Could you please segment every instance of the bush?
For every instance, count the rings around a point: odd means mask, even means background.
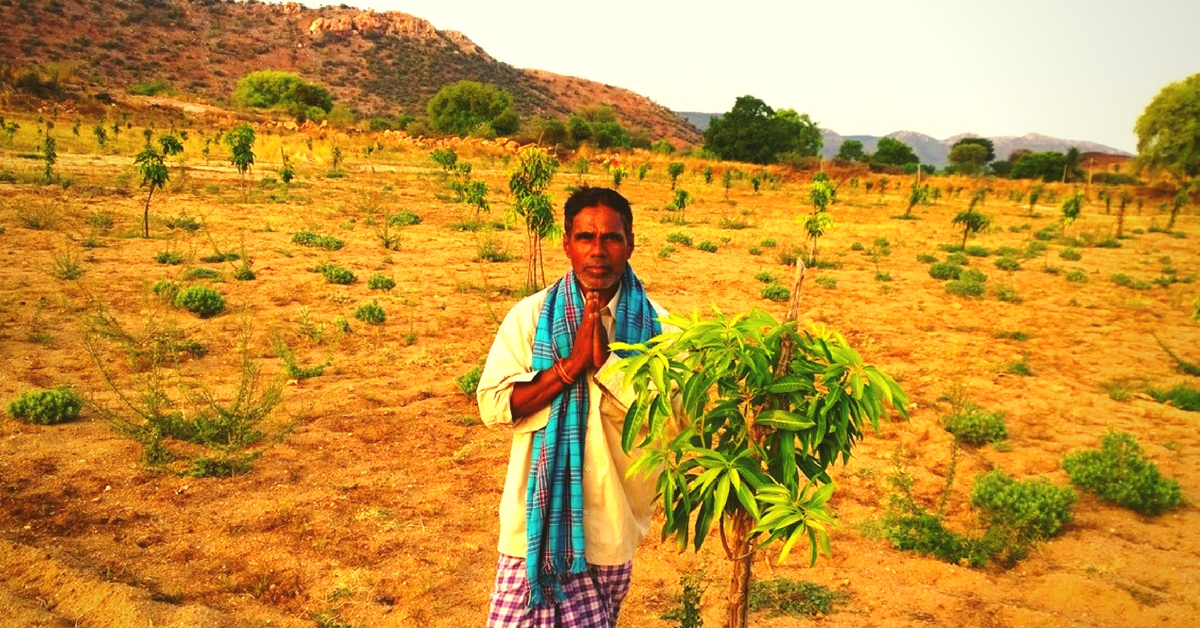
[[[947,431],[954,435],[961,442],[972,445],[980,445],[997,442],[1005,439],[1008,435],[1002,412],[986,412],[968,401],[952,414],[942,417],[942,422]]]
[[[54,389],[25,391],[9,403],[8,412],[12,418],[42,425],[52,425],[77,420],[83,404],[81,396],[70,388],[65,386]]]
[[[209,288],[198,286],[193,286],[179,291],[175,299],[175,305],[197,315],[201,318],[210,318],[223,312],[225,308],[225,301],[219,293]]]
[[[355,318],[369,324],[383,324],[386,320],[386,314],[382,307],[376,301],[358,306],[354,313]]]
[[[1179,384],[1172,388],[1165,391],[1153,389],[1148,392],[1156,401],[1162,403],[1170,403],[1181,410],[1190,411],[1200,411],[1200,390],[1188,386],[1183,384]]]
[[[768,284],[777,283],[777,278],[773,275],[765,271],[755,274],[755,279],[761,282]]]
[[[765,248],[773,248],[777,246],[776,240],[769,238],[762,240],[759,244],[760,247]]]
[[[180,287],[177,282],[170,280],[161,280],[152,285],[151,289],[154,294],[169,303],[173,303],[179,291]]]
[[[463,394],[469,397],[474,398],[480,379],[482,372],[482,367],[476,366],[464,374],[459,376],[455,380]]]
[[[1059,253],[1060,258],[1071,261],[1079,261],[1082,257],[1081,252],[1077,249],[1070,247],[1068,247],[1061,250]]]
[[[947,256],[946,263],[954,264],[964,266],[968,264],[969,260],[965,253],[960,251],[956,251]]]
[[[927,254],[919,254],[917,257],[917,261],[921,263],[934,264],[938,262],[937,257],[933,255]]]
[[[961,266],[947,262],[933,263],[929,269],[929,273],[932,278],[940,280],[958,280],[963,270]]]
[[[673,232],[667,235],[667,243],[679,244],[690,247],[694,245],[691,237],[681,232]]]
[[[156,253],[155,258],[156,263],[170,265],[180,265],[183,261],[183,257],[179,252],[171,250],[167,250]]]
[[[946,292],[960,296],[980,298],[985,294],[986,289],[984,284],[976,281],[964,279],[950,281],[946,283],[945,288]]]
[[[987,257],[992,253],[986,248],[979,245],[969,245],[962,251],[971,257]]]
[[[1006,271],[1015,271],[1020,270],[1021,266],[1018,259],[1011,257],[1002,257],[994,261],[995,266]]]
[[[343,285],[348,285],[354,283],[357,279],[355,275],[349,270],[339,266],[331,264],[321,264],[318,269],[328,283]]]
[[[1111,431],[1101,438],[1101,449],[1076,452],[1066,456],[1061,464],[1074,484],[1104,500],[1149,516],[1156,516],[1181,505],[1183,500],[1178,481],[1165,479],[1160,476],[1157,466],[1147,460],[1133,435]]]
[[[749,254],[756,256],[761,255],[762,252],[760,248],[756,246],[751,246],[748,250]]]
[[[996,284],[994,289],[995,295],[1000,301],[1011,303],[1020,303],[1024,300],[1020,296],[1015,287],[1006,283]]]
[[[789,289],[779,284],[770,284],[762,288],[761,297],[768,300],[780,302],[789,300],[791,295]]]
[[[1117,285],[1137,290],[1149,290],[1153,286],[1149,283],[1141,280],[1136,280],[1125,274],[1118,273],[1111,276],[1110,280]]]
[[[340,250],[344,245],[343,241],[335,237],[322,235],[309,231],[302,231],[292,235],[291,242],[303,246],[319,248],[326,250]]]
[[[849,599],[849,594],[844,592],[835,592],[824,586],[814,583],[777,578],[765,581],[756,581],[751,584],[748,603],[750,612],[767,611],[769,616],[774,616],[784,614],[795,617],[804,617],[827,615],[832,612],[834,603],[842,603]]]
[[[703,241],[695,247],[701,251],[707,252],[714,253],[718,250],[717,246],[708,241]]]
[[[1022,482],[1016,480],[1003,471],[996,469],[976,479],[970,501],[973,507],[981,509],[983,522],[991,527],[996,526],[1013,531],[1020,542],[1040,541],[1057,535],[1065,524],[1071,521],[1073,514],[1073,506],[1078,498],[1074,490],[1069,487],[1057,486],[1044,477],[1035,478]]]
[[[235,261],[239,259],[239,255],[236,253],[229,253],[215,252],[212,254],[200,257],[200,261],[207,263],[221,263],[229,261]]]
[[[391,226],[406,226],[420,224],[422,220],[421,216],[411,212],[406,211],[402,211],[388,216],[388,224]]]
[[[1079,269],[1073,269],[1065,277],[1067,281],[1078,283],[1088,283],[1088,277],[1086,273]]]
[[[393,279],[382,274],[376,274],[369,277],[368,284],[369,289],[386,291],[391,290],[395,287],[395,282]]]
[[[836,278],[832,276],[824,275],[816,278],[815,282],[819,286],[828,289],[832,289],[836,288],[838,282]]]
[[[219,272],[209,268],[199,267],[189,268],[184,272],[183,278],[187,280],[195,280],[200,279],[213,280],[217,280],[221,279],[221,275]]]

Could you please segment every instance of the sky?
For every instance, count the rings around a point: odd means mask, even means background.
[[[339,4],[382,11],[400,11],[428,20],[438,29],[460,31],[495,58],[518,68],[539,69],[627,88],[675,111],[722,113],[731,109],[737,96],[754,95],[775,109],[790,108],[810,115],[822,127],[846,135],[882,135],[906,129],[941,138],[968,132],[990,137],[1034,133],[1096,142],[1135,153],[1134,122],[1161,88],[1200,71],[1200,0],[1082,1],[870,0],[698,2],[609,0],[601,2],[570,2],[543,0],[342,0]],[[308,0],[306,6],[333,4]]]

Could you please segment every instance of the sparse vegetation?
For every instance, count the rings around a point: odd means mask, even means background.
[[[40,425],[51,425],[77,420],[83,405],[83,398],[71,388],[66,386],[47,390],[28,390],[21,393],[8,404],[8,413],[12,418]]]
[[[1101,449],[1075,452],[1067,455],[1062,464],[1073,484],[1105,500],[1148,516],[1155,516],[1178,507],[1184,502],[1178,481],[1162,478],[1156,465],[1145,458],[1143,451],[1132,434],[1111,431],[1101,437]]]

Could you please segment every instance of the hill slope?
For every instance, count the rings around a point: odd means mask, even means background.
[[[586,106],[608,102],[624,125],[653,139],[666,138],[678,144],[698,143],[700,133],[679,115],[634,92],[576,78],[516,68],[494,59],[460,32],[438,30],[425,20],[398,12],[378,13],[338,7],[311,9],[296,4],[226,3],[215,0],[113,0],[93,3],[86,0],[1,0],[0,5],[0,54],[9,61],[0,65],[0,82],[13,85],[33,70],[52,87],[41,95],[52,99],[64,92],[121,91],[132,85],[161,81],[184,93],[216,101],[227,99],[239,78],[254,70],[271,69],[294,72],[328,87],[340,102],[365,115],[422,114],[426,101],[443,86],[467,78],[508,89],[521,116],[564,115]]]

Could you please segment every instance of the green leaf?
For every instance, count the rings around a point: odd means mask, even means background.
[[[714,513],[718,515],[723,514],[727,503],[731,481],[729,474],[723,474],[717,483],[713,493]]]
[[[647,405],[644,398],[640,398],[631,405],[626,414],[622,432],[622,448],[625,453],[631,452],[634,447],[637,434],[639,433],[645,423],[645,412]]]
[[[806,531],[806,527],[802,525],[796,527],[782,548],[778,561],[779,563],[783,563],[787,558],[795,544]]]
[[[761,515],[755,498],[748,485],[744,483],[734,482],[736,494],[740,503],[742,504],[755,520],[759,519]],[[731,471],[730,476],[736,478],[736,472]]]
[[[796,413],[783,410],[767,410],[758,414],[755,418],[755,422],[757,425],[786,430],[797,431],[813,427],[814,423],[802,415]]]

